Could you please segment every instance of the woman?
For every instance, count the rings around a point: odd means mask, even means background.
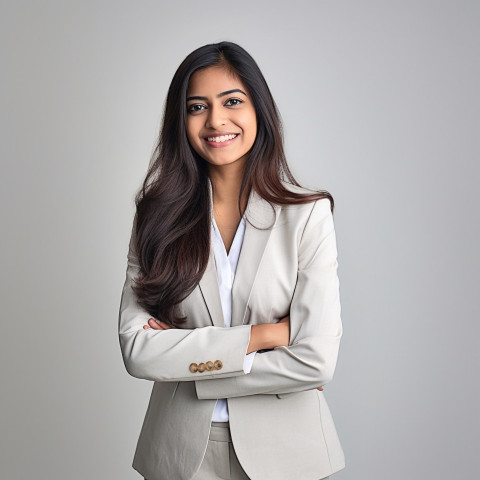
[[[223,42],[198,48],[183,61],[174,76],[167,97],[159,142],[142,188],[136,199],[137,209],[129,248],[127,273],[120,306],[119,338],[126,369],[132,376],[155,381],[132,466],[148,480],[258,479],[263,480],[319,480],[344,467],[344,456],[321,387],[332,379],[342,332],[332,196],[326,191],[309,191],[297,185],[288,168],[283,149],[280,121],[272,96],[258,66],[246,51],[234,43]]]

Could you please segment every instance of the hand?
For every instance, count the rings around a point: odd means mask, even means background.
[[[282,324],[286,327],[289,327],[284,329],[282,337],[283,337],[283,340],[278,344],[288,346],[290,341],[290,333],[291,335],[290,328],[290,317],[291,316],[287,315],[286,316],[280,319],[277,323],[278,324]]]
[[[250,341],[246,353],[248,354],[254,351],[263,350],[270,350],[280,346],[289,346],[290,326],[289,317],[288,315],[275,323],[268,323],[253,325],[252,324]]]
[[[280,319],[277,323],[281,323],[288,324],[288,328],[289,334],[290,336],[290,317],[291,316],[287,315],[286,316]]]
[[[151,328],[155,330],[167,330],[173,327],[171,327],[171,326],[166,323],[161,321],[154,318],[151,318],[148,320],[148,324],[144,325],[142,329],[149,329]]]

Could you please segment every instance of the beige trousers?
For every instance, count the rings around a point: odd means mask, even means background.
[[[250,480],[242,468],[235,453],[232,442],[228,422],[212,422],[206,453],[200,468],[192,480]]]
[[[250,480],[242,468],[235,453],[232,442],[228,422],[212,422],[211,429],[206,452],[199,470],[191,480]],[[323,480],[329,479],[329,477],[325,477]]]

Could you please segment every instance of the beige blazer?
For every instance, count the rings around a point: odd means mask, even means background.
[[[246,228],[232,292],[232,327],[225,329],[212,250],[206,271],[198,286],[178,307],[188,320],[182,328],[160,331],[142,329],[151,315],[139,307],[131,287],[139,268],[135,252],[133,230],[128,255],[128,264],[119,313],[119,340],[126,369],[132,376],[153,381],[153,388],[133,461],[133,468],[149,480],[190,480],[199,468],[207,447],[210,425],[216,399],[227,398],[232,441],[242,467],[252,480],[317,480],[344,468],[344,456],[324,394],[315,388],[330,382],[334,373],[342,331],[336,242],[333,219],[328,198],[300,206],[273,207],[252,191],[248,203]],[[271,322],[290,313],[291,335],[289,346],[257,353],[250,373],[244,374],[243,363],[250,337],[250,325]]]

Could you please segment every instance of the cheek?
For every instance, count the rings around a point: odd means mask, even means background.
[[[257,128],[256,116],[250,112],[246,113],[242,116],[241,121],[242,128],[247,137],[252,141],[256,138]]]
[[[251,144],[252,143],[255,141],[257,133],[257,126],[256,117],[254,117],[249,119],[248,137]]]

